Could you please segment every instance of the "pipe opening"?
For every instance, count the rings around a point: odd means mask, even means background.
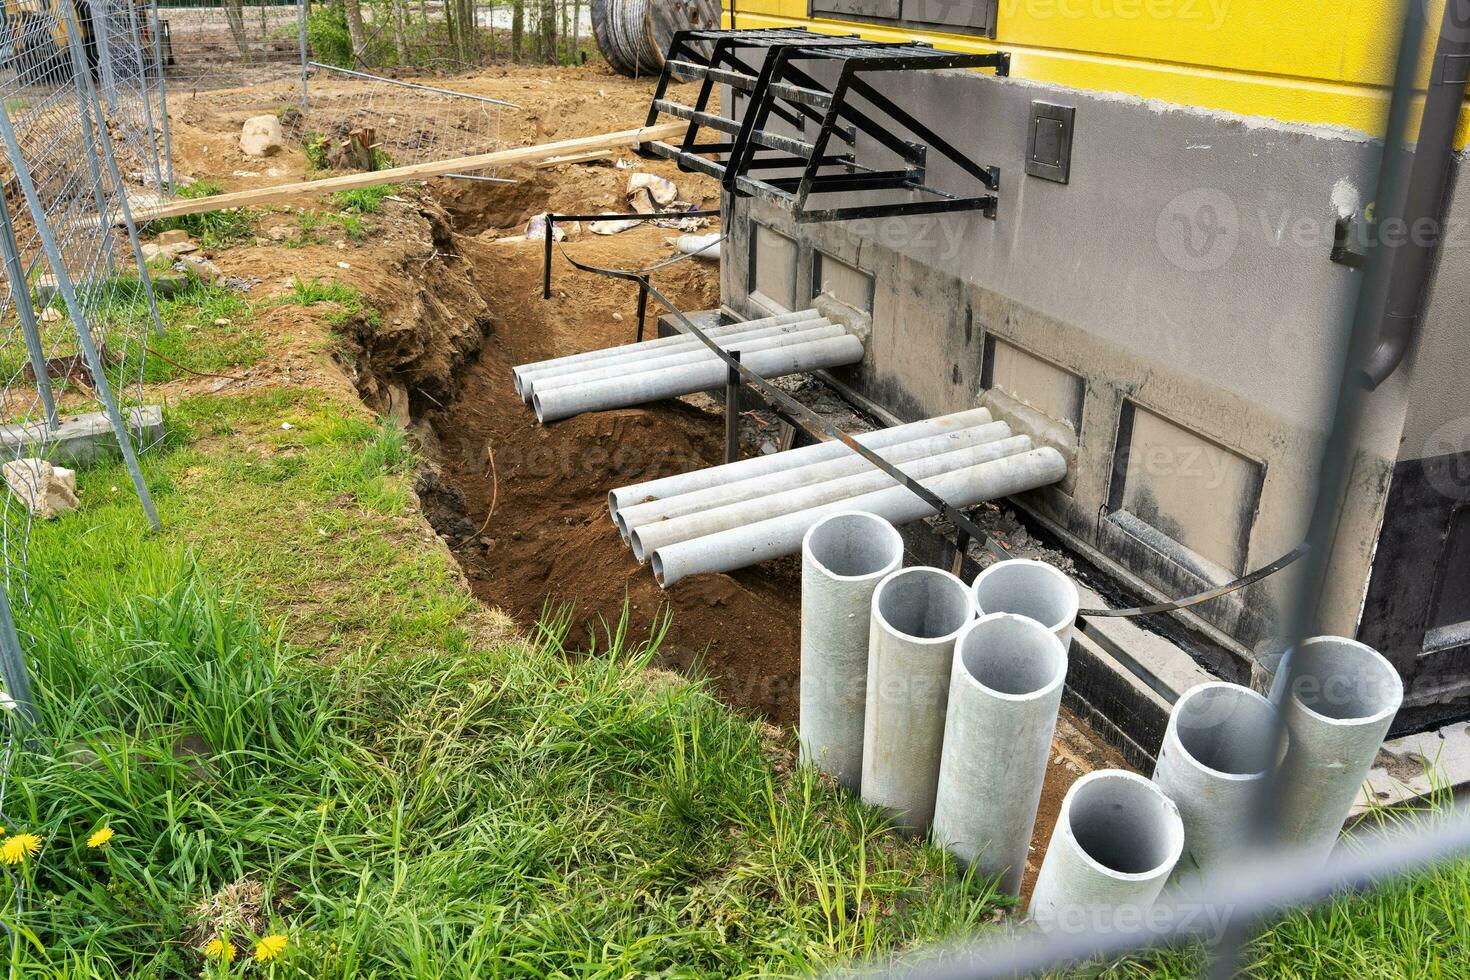
[[[809,530],[806,540],[806,548],[815,562],[833,576],[848,578],[864,578],[888,573],[902,558],[902,538],[891,524],[875,515],[864,513],[844,513],[822,519]]]
[[[665,583],[663,563],[657,551],[650,557],[651,569],[656,581],[660,587],[665,587]]]
[[[532,406],[539,422],[544,422],[544,418],[543,413],[540,395],[533,392],[532,397]]]
[[[983,687],[1003,695],[1018,696],[1034,695],[1061,682],[1066,672],[1066,654],[1056,636],[1033,620],[1010,614],[996,614],[978,620],[959,641],[961,663],[972,678]]]
[[[1117,874],[1140,875],[1170,870],[1178,859],[1183,843],[1182,823],[1176,809],[1152,782],[1120,771],[1100,771],[1079,779],[1069,792],[1066,805],[1068,826],[1077,844],[1094,862]]]
[[[1237,776],[1254,776],[1266,772],[1272,764],[1275,750],[1274,710],[1270,703],[1254,692],[1236,685],[1209,683],[1195,687],[1182,695],[1174,708],[1176,735],[1186,754],[1200,765],[1220,773]]]
[[[1346,722],[1362,722],[1397,711],[1402,701],[1402,681],[1395,669],[1380,653],[1365,645],[1342,637],[1316,637],[1303,642],[1292,656],[1292,693],[1302,706],[1327,719]]]
[[[912,568],[894,572],[879,585],[873,606],[885,623],[896,632],[920,639],[940,639],[955,633],[973,617],[972,602],[962,583],[947,573],[932,568]]]
[[[1076,586],[1066,574],[1046,563],[1029,559],[1013,559],[996,563],[980,573],[974,581],[972,589],[979,614],[1010,613],[1030,618],[1053,630],[1069,625],[1075,620],[1079,606],[1079,596]]]

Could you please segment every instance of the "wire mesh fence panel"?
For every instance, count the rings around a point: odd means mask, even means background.
[[[177,99],[199,91],[239,89],[242,100],[260,101],[264,96],[286,105],[303,100],[304,12],[297,0],[266,0],[249,4],[238,0],[158,0],[157,13],[160,58],[171,94]]]
[[[404,81],[313,63],[311,67],[311,97],[306,114],[291,120],[293,135],[300,139],[313,166],[324,169],[375,170],[486,153],[503,148],[500,112],[511,103],[453,89]],[[462,175],[479,179],[496,179],[490,169]]]
[[[166,101],[158,56],[156,12],[152,5],[140,0],[93,0],[75,6],[87,58],[122,173],[134,182],[153,190],[159,199],[166,196],[169,182],[167,162],[169,151],[166,140]]]

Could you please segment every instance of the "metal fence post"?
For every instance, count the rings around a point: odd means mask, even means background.
[[[30,363],[36,378],[36,387],[44,408],[48,428],[55,430],[58,424],[56,403],[47,368],[45,351],[30,291],[30,284],[21,260],[8,205],[0,196],[0,247],[6,273],[10,281],[17,316],[21,323]]]
[[[307,29],[308,25],[308,12],[309,0],[297,0],[298,12],[298,26],[299,46],[301,65],[301,97],[302,105],[301,110],[303,118],[308,114],[308,72],[309,66]]]
[[[129,3],[128,11],[130,39],[136,39],[136,45],[144,120],[148,137],[148,145],[153,161],[155,185],[161,192],[164,184],[163,168],[158,148],[157,130],[154,122],[149,92],[148,49],[144,47],[142,30],[135,6]]]
[[[39,727],[40,717],[30,680],[30,675],[13,617],[12,608],[8,598],[8,588],[0,582],[0,674],[4,680],[7,696],[15,703],[18,714],[24,717],[27,728],[33,730]]]
[[[161,30],[157,0],[150,0],[149,13],[151,20],[150,28],[152,36],[153,62],[157,71],[157,87],[160,98],[160,136],[162,143],[162,155],[166,193],[171,198],[175,192],[172,162],[167,95],[167,68],[162,55]]]

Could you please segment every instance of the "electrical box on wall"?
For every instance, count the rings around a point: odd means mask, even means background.
[[[1064,184],[1069,183],[1073,127],[1075,108],[1036,101],[1031,104],[1026,161],[1026,170],[1029,175]]]

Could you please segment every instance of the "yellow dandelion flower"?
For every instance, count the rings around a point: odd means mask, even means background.
[[[115,833],[112,828],[105,826],[92,833],[88,838],[86,843],[89,848],[96,848],[103,847],[109,844]]]
[[[276,958],[286,947],[288,940],[286,935],[280,934],[273,934],[264,937],[256,943],[254,950],[254,958],[258,961],[266,961]]]
[[[25,833],[6,838],[0,845],[0,860],[9,865],[14,865],[38,854],[41,847],[41,838],[35,834]]]
[[[227,963],[232,962],[236,951],[234,945],[227,939],[216,937],[208,942],[203,948],[204,955],[209,958],[221,960]]]

